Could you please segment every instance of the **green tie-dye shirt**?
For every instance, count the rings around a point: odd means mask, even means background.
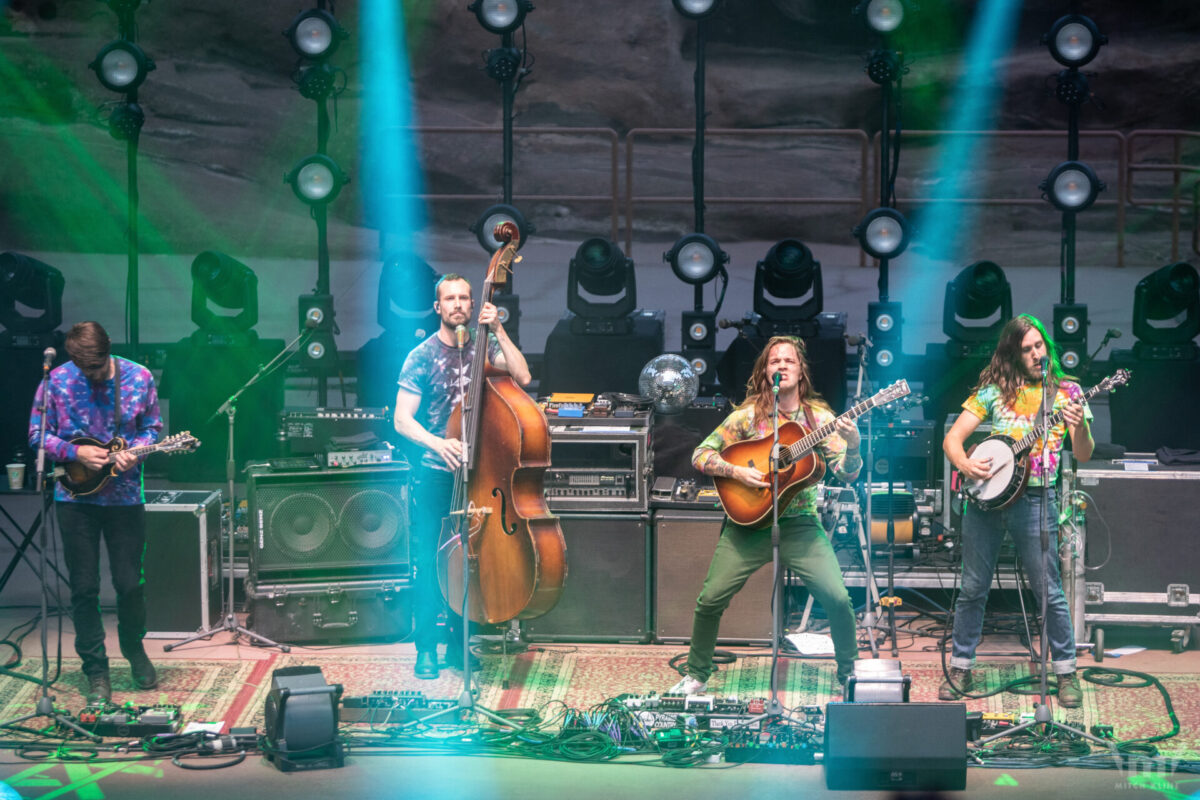
[[[1003,403],[999,386],[989,383],[970,396],[962,405],[963,409],[980,419],[992,423],[991,434],[1003,434],[1018,441],[1037,426],[1041,415],[1042,389],[1041,382],[1021,388],[1012,406]],[[1049,473],[1053,478],[1057,472],[1067,427],[1065,419],[1049,429]],[[1057,413],[1071,402],[1082,398],[1082,389],[1076,382],[1063,381],[1059,384],[1050,413]],[[1044,436],[1036,441],[1030,451],[1030,486],[1043,485],[1041,459]],[[1090,421],[1093,417],[1088,404],[1084,402],[1085,419]]]

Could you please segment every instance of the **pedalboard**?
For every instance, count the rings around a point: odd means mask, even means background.
[[[408,723],[460,705],[457,700],[427,698],[421,691],[390,691],[376,690],[369,695],[343,697],[339,713],[339,722],[344,723],[358,723],[379,725]]]
[[[139,739],[151,736],[178,732],[182,722],[179,705],[165,704],[138,707],[129,702],[122,706],[111,704],[85,706],[80,712],[77,719],[80,726],[97,736],[119,738]]]

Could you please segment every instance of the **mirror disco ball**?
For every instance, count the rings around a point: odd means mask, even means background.
[[[696,372],[682,356],[674,354],[663,354],[652,359],[642,368],[638,381],[639,394],[653,401],[654,408],[658,413],[667,414],[681,413],[696,397],[699,389],[699,378]]]

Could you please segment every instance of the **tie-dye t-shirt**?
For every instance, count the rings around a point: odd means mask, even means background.
[[[49,398],[46,420],[46,450],[48,458],[57,462],[75,461],[79,449],[68,441],[84,435],[105,443],[115,436],[120,436],[129,448],[151,445],[157,442],[163,425],[154,379],[149,369],[116,356],[115,360],[121,382],[120,403],[121,423],[114,427],[114,379],[92,384],[73,362],[69,361],[51,371],[49,377]],[[144,500],[141,465],[113,476],[100,491],[73,499],[60,482],[55,491],[56,500],[114,506],[143,504]],[[30,418],[29,439],[31,447],[37,449],[41,418],[40,412],[44,384],[39,384]]]
[[[693,451],[693,466],[702,473],[705,464],[729,446],[738,442],[772,435],[772,425],[769,417],[756,420],[753,405],[746,405],[734,411],[705,439]],[[826,461],[827,467],[839,478],[848,482],[855,480],[861,465],[861,460],[855,456],[852,463],[854,470],[847,472],[845,468],[847,444],[839,434],[834,433],[817,444],[816,449]],[[781,516],[816,515],[817,486],[813,485],[799,491],[787,508],[780,512]],[[810,409],[816,427],[821,427],[836,419],[833,411],[813,405]],[[799,422],[807,431],[809,427],[802,408],[792,412],[781,412],[781,419]],[[765,471],[766,464],[758,466]]]
[[[444,344],[435,333],[411,351],[404,362],[398,381],[401,389],[422,396],[415,420],[434,436],[445,436],[448,420],[455,406],[461,402],[460,377],[465,388],[469,383],[474,347],[468,346],[462,349]],[[444,471],[450,471],[444,461],[432,450],[424,450],[421,463],[425,466]],[[488,361],[494,364],[500,353],[499,342],[489,332],[488,339]]]
[[[964,410],[992,425],[991,434],[1002,434],[1019,441],[1038,425],[1041,417],[1042,387],[1041,382],[1021,388],[1014,403],[1010,407],[1002,400],[999,385],[987,384],[969,397],[963,404]],[[1067,427],[1065,420],[1050,428],[1048,437],[1049,471],[1052,481],[1057,472]],[[1082,388],[1075,382],[1061,381],[1054,399],[1051,414],[1057,413],[1074,400],[1082,398]],[[1036,441],[1030,451],[1030,472],[1029,485],[1035,486],[1042,485],[1042,459],[1043,437]],[[1091,408],[1084,401],[1085,419],[1092,420]]]

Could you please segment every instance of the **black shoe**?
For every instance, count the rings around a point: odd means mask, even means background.
[[[130,664],[133,683],[138,690],[148,690],[157,687],[158,681],[156,669],[146,654],[143,652],[128,658]]]
[[[951,701],[960,698],[964,692],[969,692],[973,685],[973,678],[971,670],[953,667],[949,668],[949,680],[945,681],[939,686],[938,700]]]
[[[103,706],[109,703],[112,693],[110,679],[108,673],[101,673],[88,676],[89,687],[86,697],[87,704],[93,706]]]
[[[437,661],[436,652],[423,651],[418,653],[414,669],[414,674],[417,678],[431,680],[438,678],[439,672]]]

